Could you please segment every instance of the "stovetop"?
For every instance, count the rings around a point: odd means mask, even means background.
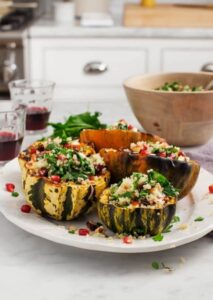
[[[29,23],[33,18],[33,11],[30,9],[17,9],[17,10],[2,18],[0,22],[0,31],[7,32],[21,29]]]

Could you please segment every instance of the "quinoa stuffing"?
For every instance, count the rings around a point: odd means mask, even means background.
[[[126,130],[136,132],[138,132],[138,129],[132,125],[127,122],[126,120],[122,119],[120,120],[114,124],[110,126],[109,125],[107,129],[110,130],[117,130],[115,129],[122,130]]]
[[[103,160],[100,155],[95,153],[93,149],[89,146],[82,144],[77,140],[73,141],[70,139],[63,141],[59,138],[49,139],[42,141],[31,147],[27,150],[27,153],[23,152],[24,158],[27,159],[26,167],[31,170],[32,175],[46,177],[56,183],[61,181],[72,181],[76,183],[81,183],[88,180],[93,180],[95,176],[101,175],[106,171],[105,164]]]
[[[164,176],[150,169],[147,174],[137,173],[133,173],[129,178],[125,178],[119,183],[111,186],[110,191],[109,202],[118,206],[123,207],[150,207],[161,208],[166,204],[170,197],[178,197],[178,192],[169,182]]]
[[[190,158],[186,156],[186,155],[179,147],[171,145],[164,141],[163,142],[159,141],[155,142],[147,141],[140,141],[142,142],[132,143],[131,142],[130,149],[133,153],[138,153],[142,155],[155,155],[163,158],[167,158],[180,161],[187,162],[191,159]]]

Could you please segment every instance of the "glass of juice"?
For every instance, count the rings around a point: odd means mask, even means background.
[[[0,111],[0,165],[2,165],[10,160],[14,158],[19,154],[22,143],[24,137],[25,127],[26,112],[26,108],[22,106],[18,107],[20,108],[14,110],[8,111]]]
[[[17,108],[21,105],[26,106],[26,134],[41,134],[45,132],[51,111],[52,107],[53,94],[55,85],[55,83],[50,81],[40,80],[17,80],[9,83],[9,87],[10,91],[11,99],[13,103],[13,107]]]

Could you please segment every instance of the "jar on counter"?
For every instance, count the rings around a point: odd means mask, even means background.
[[[89,13],[87,12],[98,13],[108,13],[109,11],[110,4],[110,0],[75,0],[76,10],[76,15],[77,17],[81,17],[83,13]]]

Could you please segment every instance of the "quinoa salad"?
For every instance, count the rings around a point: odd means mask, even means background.
[[[52,139],[50,138],[43,141],[38,142],[20,154],[20,157],[27,161],[26,166],[31,171],[32,175],[46,177],[56,184],[62,181],[72,181],[76,183],[83,183],[84,181],[93,180],[96,178],[94,177],[105,173],[106,169],[104,161],[99,154],[95,153],[94,149],[87,145],[81,143],[77,140],[71,141],[73,140],[69,139],[63,141],[59,138]]]
[[[126,120],[122,119],[112,125],[108,126],[107,129],[110,130],[126,130],[135,132],[139,132],[139,130],[135,127],[127,122]]]
[[[120,183],[112,185],[110,189],[110,193],[109,200],[110,203],[121,207],[146,207],[161,208],[165,206],[171,197],[177,197],[179,193],[177,189],[174,188],[164,176],[157,172],[153,170],[149,170],[146,174],[138,173],[134,173],[129,177],[123,179]]]
[[[163,158],[167,158],[184,162],[188,162],[190,159],[179,147],[171,145],[164,141],[163,142],[157,141],[158,142],[144,141],[140,141],[142,142],[132,143],[131,142],[130,149],[133,153],[144,155],[155,155]]]

